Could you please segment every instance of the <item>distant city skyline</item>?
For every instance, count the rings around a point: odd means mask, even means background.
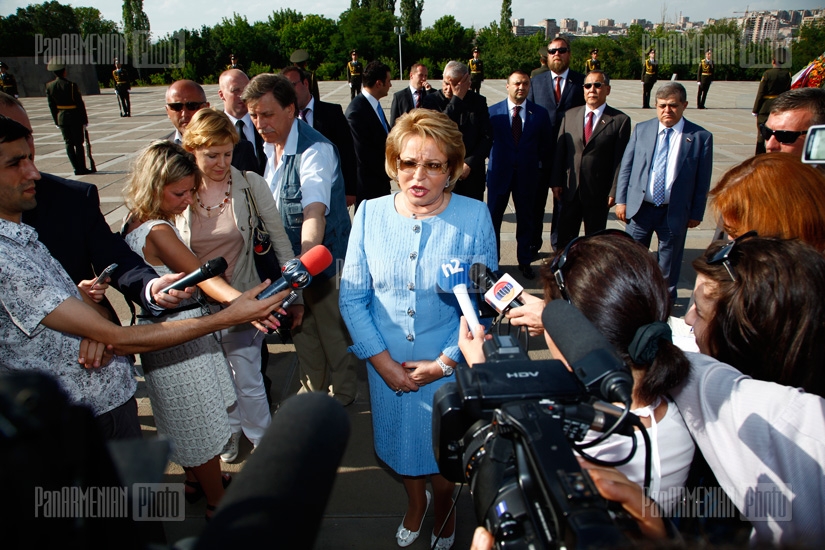
[[[615,0],[587,5],[554,7],[552,3],[538,0],[514,0],[512,6],[513,18],[523,18],[526,25],[534,25],[544,19],[576,19],[580,24],[583,20],[595,25],[602,18],[614,19],[618,23],[629,23],[633,19],[645,19],[655,23],[661,21],[664,6],[669,21],[675,22],[679,15],[690,17],[690,21],[739,17],[745,11],[817,9],[825,6],[825,0],[764,0],[755,2],[747,0],[698,0],[689,4],[682,2],[663,2],[655,3],[643,0]],[[154,32],[163,33],[185,28],[198,30],[203,26],[215,26],[224,18],[232,18],[234,12],[246,17],[250,24],[267,19],[270,14],[289,7],[305,15],[316,14],[335,20],[350,7],[350,0],[312,0],[298,5],[258,0],[234,3],[218,0],[144,0],[144,8]],[[457,0],[425,0],[422,21],[424,27],[430,27],[437,19],[450,14],[465,27],[483,28],[500,19],[501,2],[496,0],[474,3]],[[60,1],[75,7],[93,6],[100,10],[104,18],[120,23],[122,18],[122,0],[80,0],[70,2]],[[0,14],[6,16],[14,14],[17,8],[40,2],[29,0],[0,0]],[[400,14],[400,2],[396,0],[396,14]]]

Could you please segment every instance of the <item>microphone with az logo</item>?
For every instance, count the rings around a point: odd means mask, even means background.
[[[184,290],[185,288],[194,286],[206,280],[222,274],[227,268],[227,261],[222,257],[217,257],[208,261],[198,269],[188,274],[181,279],[161,290],[161,293],[167,293],[171,290]]]
[[[469,273],[470,268],[468,264],[457,259],[452,259],[447,263],[442,264],[437,281],[438,286],[442,291],[453,292],[457,299],[461,308],[463,316],[467,319],[469,327],[475,333],[476,327],[480,326],[475,308],[470,299],[468,291],[468,285],[470,284]]]
[[[282,278],[270,285],[256,297],[259,301],[268,298],[286,289],[302,289],[309,285],[313,277],[331,265],[333,259],[329,250],[324,245],[316,245],[299,258],[295,258],[287,262],[282,269]]]

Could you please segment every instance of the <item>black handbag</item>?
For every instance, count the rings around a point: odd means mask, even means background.
[[[275,251],[272,245],[271,237],[259,212],[254,196],[249,188],[244,189],[250,214],[250,225],[252,233],[252,243],[254,255],[255,266],[261,280],[269,279],[272,281],[278,280],[281,276],[280,264]]]

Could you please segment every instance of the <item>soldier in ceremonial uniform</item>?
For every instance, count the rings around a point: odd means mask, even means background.
[[[243,67],[239,62],[238,57],[232,52],[229,57],[231,62],[226,66],[225,70],[229,70],[234,69],[238,70],[245,71]]]
[[[5,93],[18,99],[18,90],[15,76],[8,72],[8,65],[0,60],[0,89]]]
[[[84,129],[88,122],[85,106],[77,85],[66,79],[66,67],[62,61],[54,60],[48,63],[47,70],[54,72],[57,78],[46,84],[46,93],[49,107],[55,124],[60,128],[66,147],[66,151],[76,175],[86,175],[94,172],[87,169],[85,164],[84,143]]]
[[[710,49],[705,52],[705,58],[701,60],[698,67],[697,76],[698,91],[697,100],[697,109],[705,109],[705,102],[709,88],[713,80],[714,69],[715,67],[711,58],[712,52]]]
[[[765,142],[760,130],[761,125],[767,122],[774,99],[779,95],[790,89],[792,77],[789,70],[779,67],[785,63],[787,51],[780,47],[774,53],[772,60],[772,68],[765,71],[762,76],[752,113],[757,119],[757,141],[755,155],[766,153]]]
[[[601,70],[601,62],[598,58],[599,49],[594,49],[590,52],[591,54],[591,58],[585,62],[585,74],[588,74],[592,71],[597,70]]]
[[[470,72],[470,90],[478,94],[480,91],[481,84],[484,79],[483,63],[479,58],[479,50],[477,47],[473,49],[473,58],[468,61],[468,65]]]
[[[347,77],[351,92],[351,100],[361,92],[362,81],[363,65],[358,59],[358,55],[356,50],[351,50],[351,60],[347,64]]]
[[[530,75],[531,78],[537,76],[537,75],[550,70],[548,66],[548,54],[547,49],[544,45],[538,49],[538,54],[540,58],[540,67],[532,71]]]
[[[131,84],[128,72],[122,66],[116,57],[114,61],[115,70],[112,71],[113,78],[115,83],[115,90],[118,98],[120,109],[120,117],[130,117],[131,113],[130,94]]]
[[[290,62],[304,71],[308,75],[310,93],[314,97],[316,101],[320,101],[320,94],[316,76],[314,71],[312,71],[307,68],[307,64],[310,56],[308,52],[304,49],[297,49],[292,54],[290,58]]]
[[[648,109],[650,108],[650,98],[652,89],[658,78],[658,63],[655,57],[655,49],[651,48],[648,52],[648,58],[644,63],[644,69],[642,74],[643,92],[643,108]]]

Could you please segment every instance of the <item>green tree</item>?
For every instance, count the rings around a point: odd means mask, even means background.
[[[401,22],[406,29],[407,33],[411,36],[421,31],[421,15],[423,10],[424,0],[401,0],[400,8],[401,14]]]
[[[360,8],[353,10],[347,10],[339,16],[338,26],[339,34],[332,39],[333,50],[337,60],[341,60],[342,71],[349,58],[349,51],[353,49],[357,50],[364,63],[382,57],[394,58],[397,54],[397,37],[393,30],[396,20],[392,13],[376,8]]]
[[[82,37],[98,34],[113,34],[118,32],[118,25],[114,21],[108,20],[103,18],[101,13],[97,8],[89,7],[79,7],[74,9],[75,16],[79,26]]]
[[[336,22],[318,15],[307,15],[302,21],[284,28],[281,34],[281,46],[285,54],[299,48],[305,49],[310,55],[308,67],[315,68],[328,58],[335,55],[330,42],[330,38],[338,33]]]
[[[147,51],[150,44],[150,25],[148,17],[143,10],[143,0],[124,0],[122,13],[124,34],[126,35],[128,57],[133,60],[140,51]]]
[[[464,28],[451,14],[438,19],[431,28],[424,29],[409,39],[412,50],[410,57],[412,61],[404,68],[405,70],[416,60],[427,58],[433,60],[437,66],[429,67],[432,76],[439,77],[447,61],[455,59],[465,61],[469,58],[474,34],[473,29]]]
[[[501,29],[512,29],[512,0],[502,0],[501,11],[500,17],[501,16],[499,25]]]
[[[798,40],[794,42],[791,51],[791,56],[792,65],[791,72],[794,74],[805,67],[812,61],[825,52],[825,26],[820,22],[814,22],[800,26]]]

